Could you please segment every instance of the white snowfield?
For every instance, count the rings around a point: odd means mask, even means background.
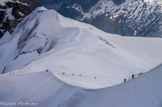
[[[147,72],[161,64],[162,60],[162,38],[124,37],[106,33],[97,29],[90,25],[82,23],[63,17],[53,10],[47,10],[42,7],[34,11],[19,24],[12,34],[7,33],[0,40],[0,72],[5,74],[0,74],[0,101],[4,101],[2,105],[6,104],[8,102],[16,102],[16,106],[21,106],[22,102],[27,102],[24,104],[31,102],[35,102],[33,106],[44,107],[120,107],[161,107],[162,103],[162,86],[161,82],[162,78],[161,66],[153,71],[135,79],[133,81],[129,81],[124,84],[123,85],[124,79],[130,79],[132,75],[137,75]],[[103,88],[105,89],[98,89]]]
[[[52,72],[48,71],[48,72],[43,71],[41,72],[24,74],[14,75],[13,74],[9,75],[8,74],[4,75],[0,75],[0,101],[3,101],[1,105],[1,106],[6,105],[13,105],[13,107],[21,107],[25,105],[28,107],[84,107],[161,107],[162,103],[162,83],[161,85],[162,77],[162,65],[155,69],[150,72],[139,77],[133,80],[120,85],[108,88],[100,89],[84,89],[72,86],[65,83],[54,76]],[[14,103],[12,104],[9,103]]]
[[[23,20],[11,35],[7,33],[0,41],[0,72],[4,73],[11,72],[15,72],[15,75],[25,73],[25,74],[43,71],[47,69],[51,71],[55,76],[69,84],[80,87],[90,89],[94,89],[108,87],[116,85],[124,82],[124,78],[125,79],[129,80],[132,75],[136,75],[147,72],[151,69],[159,65],[162,61],[162,47],[161,49],[162,42],[162,38],[153,38],[131,37],[123,37],[118,35],[114,35],[103,32],[90,25],[78,22],[64,17],[60,15],[54,10],[47,10],[42,7],[33,12]]]

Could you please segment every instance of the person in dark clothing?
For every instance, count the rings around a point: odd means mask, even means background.
[[[46,72],[48,72],[48,69],[46,69]]]
[[[124,79],[124,82],[126,82],[126,79]]]

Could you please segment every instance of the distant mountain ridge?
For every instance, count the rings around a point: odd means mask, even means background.
[[[120,34],[118,35],[129,36],[139,36],[158,37],[162,37],[162,29],[161,31],[162,25],[162,16],[161,5],[162,5],[161,1],[157,0],[68,0],[70,1],[62,0],[36,0],[38,1],[43,5],[48,8],[52,8],[56,10],[61,14],[67,17],[80,21],[88,23],[95,26],[100,29],[109,33]]]

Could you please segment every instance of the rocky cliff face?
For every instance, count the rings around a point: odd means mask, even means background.
[[[11,0],[7,1],[7,0],[3,2],[0,2],[0,39],[6,31],[12,32],[13,30],[21,19],[28,15],[33,10],[37,7],[41,5],[37,2],[30,0],[21,0],[13,1]]]
[[[154,37],[154,36],[158,37],[162,37],[162,30],[161,32],[162,24],[162,15],[161,6],[162,4],[160,0],[69,0],[68,2],[65,0],[52,0],[54,1],[48,0],[37,0],[40,2],[45,6],[48,8],[53,8],[63,15],[67,17],[75,19],[79,21],[85,22],[93,25],[100,29],[110,33],[119,34],[125,36],[149,36]]]

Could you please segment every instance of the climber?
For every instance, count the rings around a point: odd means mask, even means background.
[[[124,82],[126,82],[126,79],[124,79]]]
[[[46,72],[48,72],[48,69],[46,69]]]

